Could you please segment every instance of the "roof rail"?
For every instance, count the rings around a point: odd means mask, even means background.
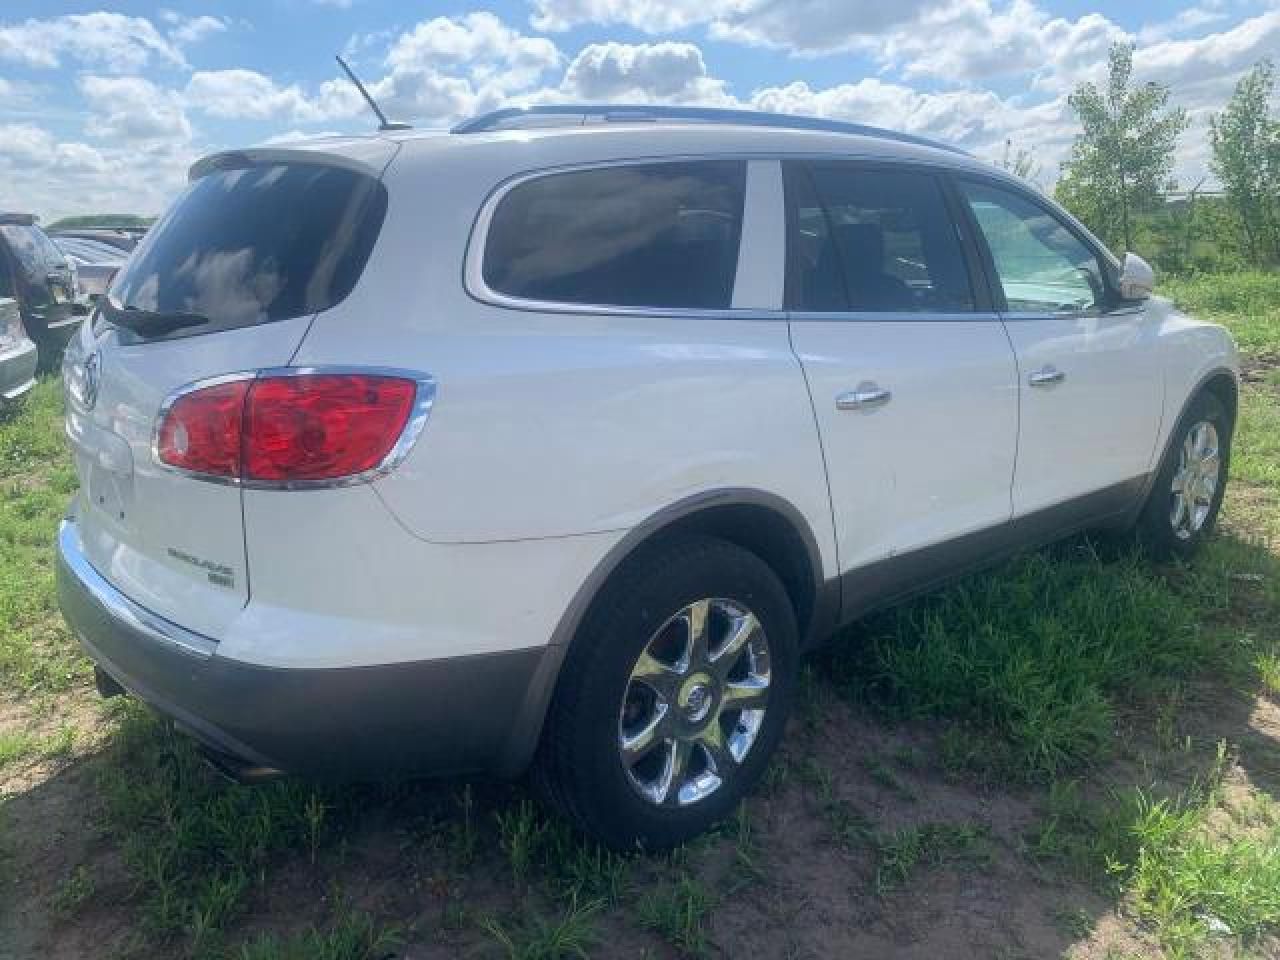
[[[845,133],[916,144],[967,155],[965,151],[952,145],[926,138],[867,125],[806,116],[737,109],[652,105],[610,104],[554,104],[503,108],[458,123],[449,132],[460,134],[560,126],[584,126],[596,123],[680,121],[694,123],[722,124]]]

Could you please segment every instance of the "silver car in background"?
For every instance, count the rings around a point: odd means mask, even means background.
[[[4,271],[0,269],[0,400],[5,401],[15,400],[33,386],[38,360],[37,346],[26,334],[22,320],[18,302],[5,287],[6,281]]]
[[[128,258],[128,253],[116,247],[100,241],[75,237],[53,236],[52,241],[74,265],[78,276],[79,293],[92,303],[105,293],[112,279]]]

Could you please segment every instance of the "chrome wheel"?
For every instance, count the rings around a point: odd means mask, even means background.
[[[771,675],[768,640],[757,616],[736,602],[723,599],[703,599],[688,605],[665,622],[650,638],[632,669],[619,713],[618,746],[622,765],[632,786],[643,798],[656,805],[689,806],[710,796],[732,777],[755,743],[767,710]]]
[[[1179,462],[1172,481],[1171,490],[1170,521],[1176,537],[1188,541],[1203,528],[1209,517],[1221,478],[1221,463],[1218,433],[1214,424],[1208,421],[1200,421],[1190,428],[1185,437],[1179,455]]]

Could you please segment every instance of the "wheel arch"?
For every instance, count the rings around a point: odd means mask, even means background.
[[[730,488],[701,493],[668,506],[632,529],[609,551],[583,583],[561,617],[534,677],[497,769],[502,776],[516,776],[526,768],[535,752],[562,666],[580,626],[615,574],[629,561],[651,549],[686,535],[716,536],[751,552],[768,564],[785,586],[796,612],[802,648],[807,648],[835,627],[839,612],[838,578],[827,579],[817,539],[802,512],[783,498],[755,489]]]

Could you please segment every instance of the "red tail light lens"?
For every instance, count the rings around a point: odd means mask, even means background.
[[[247,478],[271,482],[326,480],[356,475],[376,467],[393,448],[410,417],[417,387],[411,380],[374,376],[317,374],[264,379],[254,382],[244,411],[244,469]]]
[[[156,455],[162,463],[192,472],[271,485],[334,481],[362,474],[380,465],[396,446],[412,416],[419,389],[416,380],[392,376],[339,373],[312,373],[295,375],[273,375],[199,388],[180,396],[165,413],[157,430]]]
[[[218,477],[235,478],[241,475],[241,445],[243,408],[251,380],[240,380],[197,389],[178,397],[163,416],[157,432],[155,447],[158,459],[163,463],[191,472]]]

